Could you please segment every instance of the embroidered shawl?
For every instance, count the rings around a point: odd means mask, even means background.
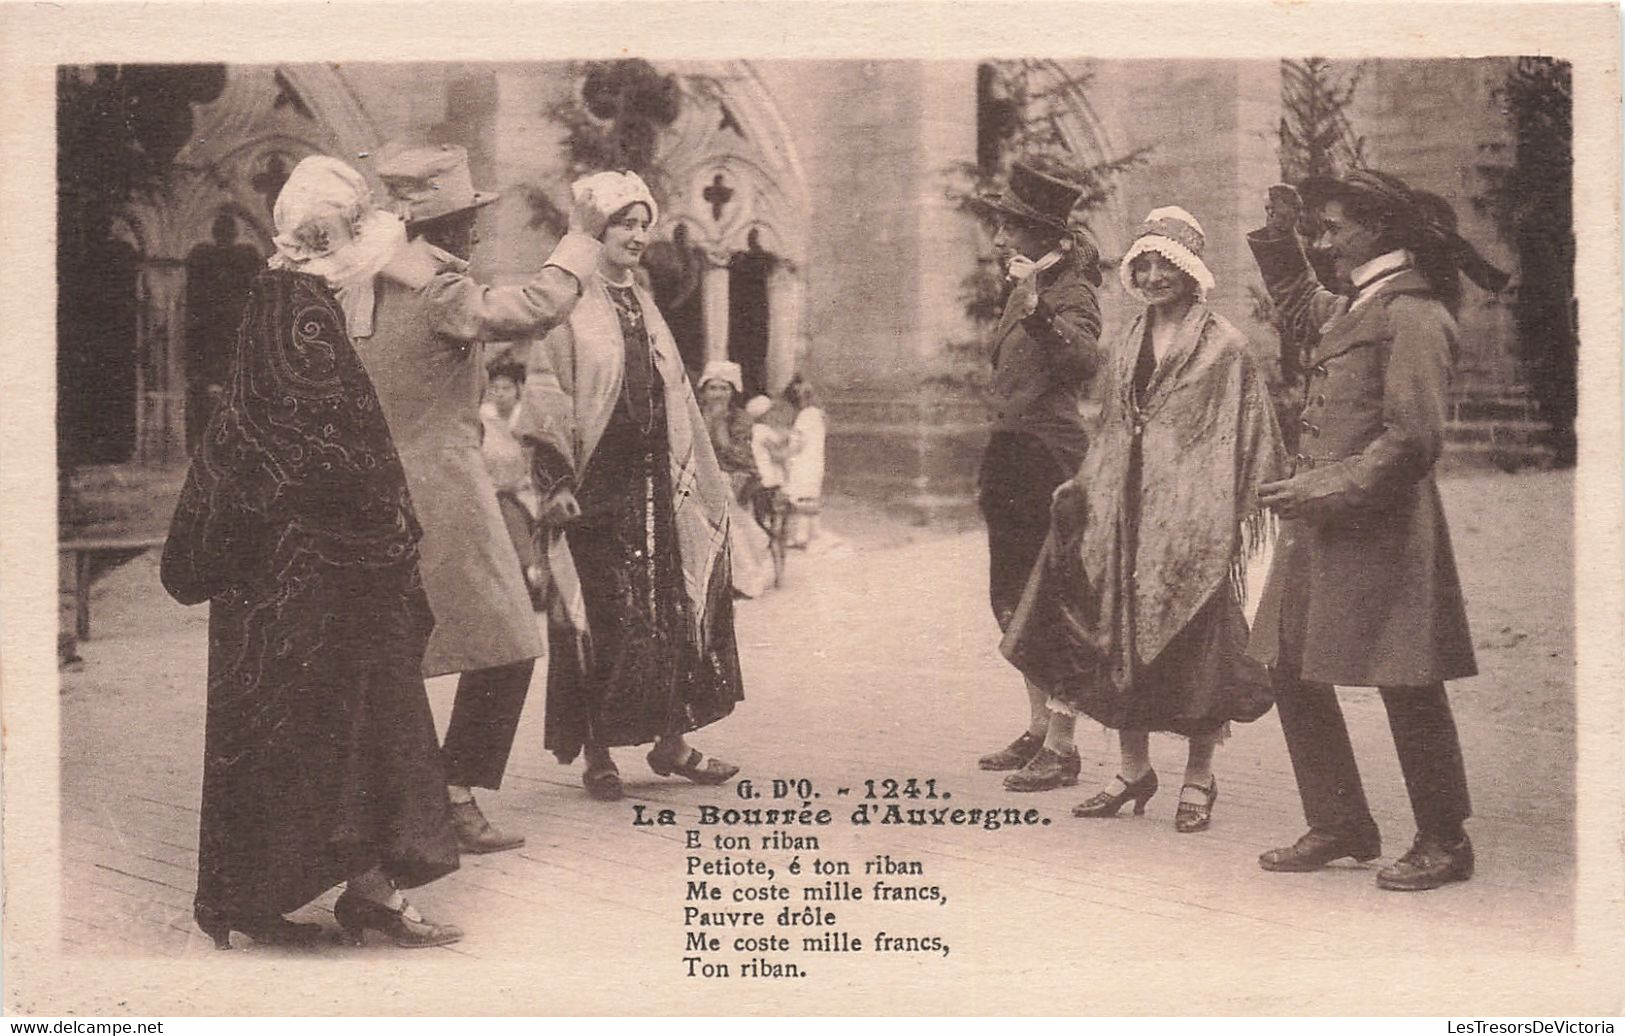
[[[416,586],[419,532],[400,462],[372,385],[346,333],[345,317],[333,293],[318,276],[269,270],[256,279],[243,317],[228,391],[197,447],[172,520],[160,574],[166,589],[182,604],[198,603],[233,589],[273,590],[284,579],[329,578],[340,593],[411,592]]]
[[[1070,525],[1083,531],[1075,542],[1064,545],[1064,562],[1083,576],[1082,610],[1072,617],[1085,641],[1093,643],[1121,688],[1131,685],[1135,664],[1151,662],[1217,591],[1245,599],[1246,563],[1263,552],[1269,527],[1257,501],[1256,486],[1282,476],[1285,458],[1265,381],[1250,355],[1244,335],[1201,303],[1192,306],[1140,401],[1135,399],[1132,380],[1148,318],[1142,312],[1119,337],[1114,346],[1101,427],[1077,475],[1086,512]],[[1138,437],[1142,449],[1139,499],[1124,499],[1133,446]]]

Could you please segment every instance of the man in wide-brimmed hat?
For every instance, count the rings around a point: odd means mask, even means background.
[[[979,468],[979,503],[988,528],[990,602],[1001,631],[1008,627],[1049,529],[1051,497],[1056,487],[1076,473],[1088,443],[1079,404],[1099,363],[1100,309],[1093,289],[1101,283],[1098,253],[1072,215],[1083,189],[1024,161],[1015,161],[1004,193],[976,199],[972,208],[995,228],[993,243],[1005,277],[1006,301],[991,340],[990,437]],[[981,758],[979,765],[986,770],[1011,771],[1005,786],[1018,791],[1044,790],[1075,779],[1077,753],[1071,738],[1072,716],[1050,711],[1047,693],[1029,684],[1029,727],[1007,747]]]
[[[408,276],[379,279],[373,333],[355,343],[373,381],[399,451],[422,530],[420,570],[436,621],[423,661],[424,676],[461,673],[443,748],[443,756],[458,836],[464,852],[488,852],[517,847],[525,840],[491,826],[473,799],[472,787],[499,788],[537,657],[544,652],[526,583],[481,454],[480,398],[485,374],[482,341],[540,335],[567,317],[578,299],[582,281],[596,266],[605,214],[588,197],[576,205],[567,234],[529,285],[489,288],[467,276],[478,212],[498,195],[474,189],[466,151],[456,145],[388,145],[375,157],[375,170],[407,224],[414,263]]]
[[[1380,888],[1405,891],[1429,889],[1471,877],[1475,858],[1463,825],[1471,810],[1463,760],[1444,681],[1475,675],[1476,665],[1444,512],[1432,472],[1442,447],[1458,333],[1453,315],[1461,272],[1493,291],[1506,279],[1457,234],[1450,205],[1381,171],[1360,170],[1340,179],[1309,181],[1303,192],[1318,209],[1322,228],[1318,244],[1350,291],[1346,297],[1323,289],[1307,263],[1298,237],[1296,197],[1279,186],[1272,191],[1268,226],[1249,235],[1250,245],[1287,331],[1316,344],[1308,357],[1298,450],[1291,477],[1260,487],[1260,500],[1288,520],[1253,628],[1252,654],[1273,667],[1278,708],[1310,830],[1293,845],[1263,853],[1260,866],[1272,871],[1307,871],[1345,857],[1365,861],[1380,855],[1380,843],[1335,693],[1335,684],[1380,687],[1419,832],[1410,850],[1376,876]]]

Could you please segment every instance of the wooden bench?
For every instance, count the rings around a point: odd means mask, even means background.
[[[90,599],[93,559],[99,554],[149,550],[163,545],[167,538],[165,534],[137,533],[138,534],[74,536],[59,542],[59,553],[71,555],[74,572],[75,628],[77,639],[88,640],[91,634],[90,615]]]

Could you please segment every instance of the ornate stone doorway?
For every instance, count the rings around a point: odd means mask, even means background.
[[[312,152],[349,156],[364,154],[378,142],[370,122],[334,67],[324,65],[232,66],[219,98],[193,108],[194,130],[156,189],[128,203],[114,231],[133,252],[134,275],[128,296],[134,300],[132,376],[111,405],[126,417],[130,447],[123,457],[149,466],[182,462],[208,415],[211,384],[217,384],[229,362],[246,285],[271,253],[271,205],[292,167]]]
[[[662,158],[673,188],[669,202],[672,242],[693,258],[699,285],[672,309],[663,308],[688,364],[696,368],[708,360],[732,359],[744,368],[746,393],[777,393],[802,364],[807,352],[802,296],[808,213],[805,181],[790,133],[767,88],[748,62],[674,62],[675,71],[707,77],[717,85],[717,105],[685,106]]]

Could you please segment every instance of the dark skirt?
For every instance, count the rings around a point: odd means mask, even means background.
[[[1173,732],[1188,737],[1212,736],[1229,721],[1252,722],[1267,713],[1274,700],[1267,669],[1246,655],[1249,633],[1244,613],[1227,582],[1221,586],[1154,658],[1134,657],[1126,687],[1119,687],[1112,677],[1113,662],[1080,636],[1069,615],[1081,615],[1082,568],[1056,550],[1053,532],[1043,549],[1013,620],[1006,642],[1006,655],[1028,678],[1063,703],[1111,729]],[[1130,510],[1124,546],[1125,558],[1135,558],[1142,472],[1140,443],[1136,441],[1131,452],[1124,497]],[[1122,596],[1131,608],[1135,595],[1131,574]]]
[[[210,602],[210,662],[196,908],[199,918],[247,919],[294,910],[348,878],[381,866],[402,888],[420,885],[457,869],[458,857],[435,730],[420,667],[430,621],[422,592],[380,600],[348,594],[301,594],[299,580],[259,596],[233,590]]]
[[[663,393],[656,375],[651,421],[632,419],[622,399],[595,451],[579,494],[583,516],[569,527],[566,537],[579,574],[591,643],[586,653],[565,649],[571,634],[555,629],[549,654],[545,746],[563,762],[570,762],[587,743],[607,747],[637,745],[701,728],[726,717],[743,697],[735,631],[730,569],[726,552],[712,572],[708,591],[706,640],[701,650],[691,633],[690,604],[685,590],[673,509]]]
[[[989,601],[1000,630],[1006,630],[1039,555],[1049,527],[1051,495],[1068,475],[1050,449],[1037,436],[997,431],[992,434],[983,455],[978,477],[978,502],[987,527],[989,560]]]

